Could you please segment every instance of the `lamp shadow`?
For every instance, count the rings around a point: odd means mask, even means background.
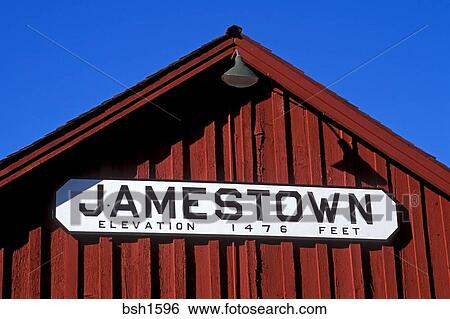
[[[338,144],[342,150],[343,154],[343,159],[331,165],[336,169],[347,172],[356,176],[358,176],[359,180],[363,183],[375,187],[388,185],[386,179],[375,170],[372,165],[359,156],[353,148],[343,139],[339,139]],[[353,163],[353,165],[349,165],[349,163]]]

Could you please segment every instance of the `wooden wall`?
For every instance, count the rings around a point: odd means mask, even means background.
[[[0,296],[6,298],[312,298],[450,298],[450,205],[447,197],[384,155],[308,106],[301,105],[294,97],[269,83],[252,90],[244,98],[227,88],[207,91],[193,101],[191,87],[180,88],[174,95],[158,102],[162,105],[171,105],[183,123],[175,123],[150,108],[141,110],[64,155],[0,191],[4,221],[0,228]],[[63,230],[52,217],[54,192],[64,181],[73,176],[84,177],[173,179],[379,187],[391,192],[399,203],[401,226],[393,241],[387,244],[361,243],[346,244],[323,241],[235,238],[223,239],[144,236],[135,238],[125,237],[74,237]]]

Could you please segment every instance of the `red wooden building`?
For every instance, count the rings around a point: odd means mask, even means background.
[[[245,35],[235,26],[226,33],[139,83],[0,162],[0,196],[2,220],[0,227],[0,296],[4,298],[192,298],[450,298],[450,173],[447,167],[419,149]],[[401,219],[399,231],[390,243],[345,243],[333,241],[235,238],[148,236],[71,236],[53,218],[55,190],[71,177],[200,180],[378,187],[390,192],[397,201]],[[258,74],[259,83],[247,89],[232,88],[222,82],[221,75],[233,65],[232,54],[237,48],[246,64]]]

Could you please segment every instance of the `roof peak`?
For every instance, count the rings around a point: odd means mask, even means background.
[[[230,26],[227,29],[225,34],[231,37],[241,38],[242,36],[242,32],[243,28],[238,25],[234,24]]]

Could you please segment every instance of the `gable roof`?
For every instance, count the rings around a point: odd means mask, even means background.
[[[101,130],[183,82],[221,60],[230,57],[237,48],[246,63],[273,80],[302,100],[307,102],[319,111],[412,172],[448,195],[450,191],[450,172],[449,168],[398,135],[322,85],[310,78],[300,70],[278,57],[258,43],[241,33],[241,27],[233,26],[228,29],[226,34],[208,43],[133,86],[65,124],[37,141],[0,161],[0,188]]]

